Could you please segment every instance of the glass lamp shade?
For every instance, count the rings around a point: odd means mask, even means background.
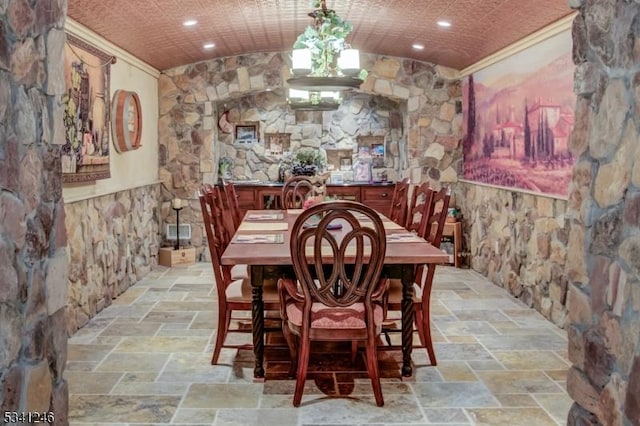
[[[308,102],[309,100],[309,92],[305,90],[289,89],[289,100],[293,102]]]
[[[306,75],[311,73],[312,67],[312,55],[310,49],[294,49],[292,52],[292,70],[295,75]]]
[[[321,91],[320,93],[320,97],[322,101],[329,102],[339,102],[340,100],[340,94],[339,92],[329,91]]]
[[[358,49],[345,49],[341,51],[341,52],[337,62],[339,68],[343,74],[349,76],[354,76],[359,74],[360,68],[360,57]]]

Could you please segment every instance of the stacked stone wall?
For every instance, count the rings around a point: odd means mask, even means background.
[[[67,338],[65,312],[67,293],[67,241],[64,223],[65,211],[62,194],[60,149],[65,140],[62,127],[62,108],[60,100],[64,90],[63,57],[65,39],[64,28],[67,0],[29,2],[22,0],[0,1],[0,413],[6,423],[33,424],[32,420],[16,418],[12,413],[42,413],[51,424],[60,425],[68,424],[68,386],[63,377],[67,356]]]
[[[161,190],[159,184],[155,184],[67,204],[65,223],[67,227],[70,263],[68,276],[69,296],[67,311],[67,326],[70,334],[74,333],[105,307],[110,305],[111,301],[147,274],[157,263],[157,258],[160,245],[160,202]]]
[[[568,252],[569,220],[566,215],[566,201],[514,191],[466,183],[459,183],[454,193],[454,203],[458,205],[463,215],[463,233],[465,237],[465,258],[470,267],[486,276],[495,284],[508,290],[512,295],[540,312],[548,319],[560,327],[564,327],[567,313],[566,305],[568,282],[565,270],[568,258],[580,252]]]
[[[571,0],[570,4],[578,9],[578,14],[573,23],[573,60],[576,65],[575,88],[578,95],[575,127],[571,140],[572,149],[578,160],[574,167],[568,206],[570,221],[569,252],[578,254],[571,257],[568,265],[569,291],[568,295],[569,315],[568,320],[569,358],[573,365],[568,373],[567,390],[575,402],[568,415],[568,425],[640,425],[640,148],[638,143],[640,122],[640,1],[612,1]]]

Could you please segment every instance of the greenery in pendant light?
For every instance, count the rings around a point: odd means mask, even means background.
[[[311,51],[312,63],[312,71],[311,75],[318,77],[336,76],[338,74],[337,61],[341,51],[348,47],[345,40],[352,30],[352,24],[345,21],[336,14],[334,10],[326,9],[323,0],[312,0],[312,7],[316,8],[311,14],[314,18],[314,25],[307,27],[305,31],[298,36],[293,46],[294,49],[308,49]],[[360,78],[365,79],[367,74],[365,69],[360,72]]]

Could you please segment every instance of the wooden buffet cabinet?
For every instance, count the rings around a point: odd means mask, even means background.
[[[356,183],[351,184],[327,184],[327,195],[336,197],[340,199],[357,201],[367,205],[386,215],[389,214],[394,187],[394,183],[376,183],[372,184]],[[237,180],[234,184],[240,207],[244,214],[245,210],[258,209],[263,209],[278,208],[282,190],[283,183],[244,183]]]

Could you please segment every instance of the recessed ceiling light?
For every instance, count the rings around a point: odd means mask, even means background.
[[[450,22],[446,20],[439,20],[438,22],[437,20],[437,25],[441,27],[451,27],[451,22]]]
[[[197,24],[198,21],[194,19],[190,19],[183,22],[183,25],[187,27],[193,26]]]
[[[413,49],[418,50],[422,50],[424,49],[424,45],[416,43],[415,43],[412,45]]]
[[[211,49],[215,47],[215,44],[213,43],[207,43],[203,45],[203,48],[206,49]]]

